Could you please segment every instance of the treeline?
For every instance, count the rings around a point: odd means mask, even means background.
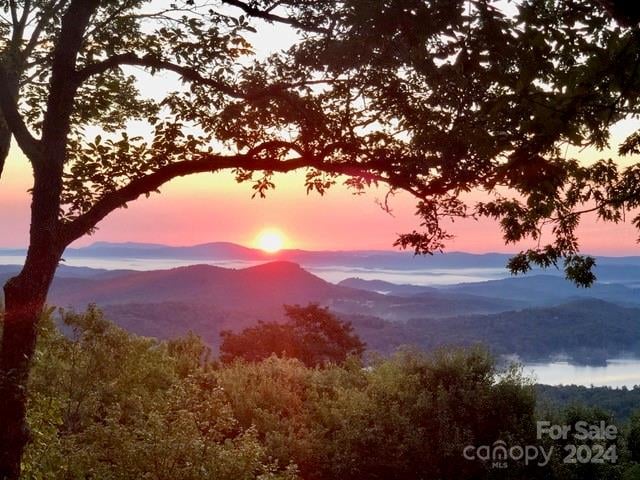
[[[490,462],[463,458],[465,446],[493,445],[499,439],[510,445],[536,444],[536,399],[534,387],[515,369],[498,372],[493,359],[483,349],[441,351],[428,355],[413,351],[401,351],[386,359],[373,360],[366,368],[354,355],[339,363],[326,362],[310,367],[298,359],[273,356],[258,361],[232,360],[220,364],[197,337],[191,335],[168,343],[131,335],[107,322],[96,308],[91,308],[83,314],[63,312],[60,330],[49,316],[40,323],[41,334],[29,387],[28,419],[33,437],[24,460],[24,479],[197,479],[236,480],[463,479],[503,478],[530,479],[637,478],[640,447],[640,421],[619,427],[622,433],[602,446],[616,446],[617,463],[564,465],[562,455],[554,455],[545,467],[514,461],[505,468],[497,468]],[[547,418],[559,424],[581,418],[591,421],[612,421],[602,410],[574,409],[551,412]]]
[[[561,305],[543,308],[533,308],[482,315],[455,316],[448,318],[413,318],[406,322],[389,322],[371,316],[353,315],[343,317],[352,322],[355,330],[372,350],[389,353],[402,344],[413,344],[424,350],[431,350],[446,346],[466,347],[480,344],[489,346],[495,355],[507,355],[516,354],[525,361],[548,361],[559,354],[566,354],[577,363],[595,365],[604,365],[607,359],[615,358],[624,353],[640,351],[640,309],[622,307],[595,299],[583,299]]]
[[[330,307],[343,319],[351,322],[355,332],[367,345],[368,350],[390,355],[401,345],[414,345],[422,350],[429,351],[444,347],[467,347],[479,344],[486,345],[496,355],[517,355],[526,362],[547,362],[563,353],[579,364],[604,365],[607,360],[640,351],[640,309],[623,307],[594,299],[585,299],[551,307],[523,309],[483,315],[460,315],[443,318],[425,318],[426,312],[432,312],[431,305],[426,303],[428,296],[413,302],[410,297],[400,300],[413,306],[367,304],[365,299],[360,302],[343,303],[333,300]],[[196,302],[170,302],[104,305],[105,316],[127,330],[142,335],[168,339],[192,330],[200,336],[216,351],[221,345],[220,331],[255,326],[260,319],[284,320],[281,308],[250,308],[251,300],[232,309]],[[381,318],[385,312],[391,316],[410,319],[407,321],[392,321]],[[446,300],[459,306],[460,301],[450,297]]]
[[[589,387],[578,385],[554,386],[537,384],[536,389],[539,404],[544,407],[548,405],[552,408],[557,408],[568,405],[590,405],[611,413],[615,419],[622,421],[628,421],[634,413],[640,409],[640,385],[633,388]]]

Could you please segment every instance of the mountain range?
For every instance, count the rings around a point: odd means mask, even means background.
[[[168,338],[194,331],[214,348],[218,347],[220,330],[238,330],[262,320],[282,320],[284,304],[320,303],[351,322],[372,350],[387,353],[407,343],[429,350],[446,345],[486,344],[498,355],[517,355],[526,360],[537,360],[568,356],[581,363],[601,363],[604,359],[623,354],[640,355],[640,265],[634,263],[637,257],[602,261],[601,268],[623,279],[617,283],[598,282],[590,289],[579,288],[557,275],[539,274],[451,285],[425,286],[351,277],[336,283],[325,281],[294,262],[279,260],[242,268],[227,268],[203,264],[149,271],[99,269],[60,265],[47,301],[52,305],[82,309],[89,303],[97,303],[110,319],[133,333]],[[268,254],[232,244],[219,243],[190,247],[171,247],[149,244],[96,244],[80,251],[117,258],[126,251],[134,255],[156,251],[158,255],[196,255],[218,255],[218,259],[241,255],[252,262],[259,256],[271,258]],[[416,259],[409,254],[393,252],[318,252],[288,251],[281,255],[346,262],[373,261],[377,258]],[[495,268],[496,262],[507,260],[502,254],[477,255],[445,254],[439,265],[465,265],[459,268]],[[0,266],[0,283],[17,272],[18,266]]]
[[[68,248],[65,252],[65,258],[77,260],[89,259],[181,260],[189,263],[222,262],[234,261],[243,262],[254,262],[287,261],[297,263],[306,268],[336,266],[367,269],[410,271],[449,269],[473,270],[478,269],[496,269],[503,277],[510,254],[495,253],[477,254],[457,252],[428,256],[418,256],[406,251],[358,250],[346,251],[312,251],[296,249],[285,249],[274,254],[228,242],[213,242],[190,246],[170,246],[161,244],[128,242],[124,243],[97,242],[86,247]],[[640,256],[613,257],[597,256],[596,273],[601,281],[640,285]],[[0,249],[0,256],[22,256],[26,251],[19,249]],[[548,275],[562,276],[561,270],[552,268],[545,271]],[[533,273],[542,273],[541,269]]]
[[[436,293],[440,295],[450,294],[453,299],[460,295],[473,295],[484,298],[507,299],[529,306],[543,306],[552,305],[575,299],[584,298],[598,299],[628,306],[640,306],[640,289],[623,284],[607,283],[595,283],[591,288],[580,288],[561,277],[549,275],[529,275],[479,282],[464,283],[434,287],[411,285],[401,285],[378,280],[365,280],[358,278],[349,278],[342,281],[338,285],[364,290],[379,292],[400,296],[424,296]]]

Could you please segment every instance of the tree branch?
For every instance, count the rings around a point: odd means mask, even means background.
[[[89,232],[104,218],[115,209],[122,207],[140,196],[154,191],[170,180],[179,177],[199,173],[212,173],[227,169],[265,170],[283,173],[302,168],[316,166],[316,161],[312,158],[301,157],[284,161],[272,159],[259,160],[252,156],[242,154],[233,156],[213,155],[208,155],[196,160],[188,160],[172,163],[160,168],[154,172],[134,180],[127,185],[117,190],[108,193],[100,199],[86,212],[78,217],[63,228],[63,241],[67,245]]]
[[[232,97],[241,98],[242,96],[237,90],[223,83],[203,76],[195,69],[179,65],[159,58],[154,55],[146,55],[141,57],[133,53],[126,53],[115,55],[101,62],[91,64],[74,73],[74,78],[76,85],[80,85],[94,75],[98,75],[114,68],[125,65],[138,66],[162,70],[170,71],[181,75],[184,79],[213,87]]]
[[[249,16],[262,19],[267,21],[285,24],[305,31],[317,33],[328,33],[329,29],[311,26],[291,18],[281,16],[271,13],[271,9],[263,10],[253,7],[242,1],[238,0],[221,0],[227,4],[236,7],[244,11]]]
[[[149,54],[141,57],[132,52],[112,56],[100,62],[92,63],[77,71],[73,77],[76,85],[80,85],[93,76],[101,74],[124,65],[144,67],[159,70],[164,70],[179,74],[183,79],[191,82],[209,86],[233,98],[252,100],[289,89],[314,85],[331,84],[348,81],[344,79],[319,79],[288,83],[277,83],[253,92],[243,92],[225,83],[203,76],[198,70],[170,62]]]
[[[67,136],[69,129],[77,86],[69,81],[75,71],[77,57],[84,40],[84,34],[92,16],[98,8],[100,0],[72,0],[63,16],[60,34],[54,50],[51,72],[51,79],[46,111],[44,117],[42,133],[43,143],[47,145],[47,152],[61,168],[64,158]]]
[[[43,13],[35,28],[34,28],[29,40],[22,53],[24,59],[27,59],[33,51],[38,43],[40,36],[49,22],[55,15],[58,12],[65,6],[68,0],[54,0],[43,9]]]
[[[17,100],[11,88],[4,87],[0,89],[0,111],[9,130],[16,140],[19,146],[28,158],[34,163],[39,161],[41,157],[41,148],[40,141],[33,137],[26,125],[17,107]],[[13,84],[5,67],[0,62],[0,85],[9,86]]]
[[[17,5],[15,0],[9,0],[11,17],[14,29],[17,29],[19,21],[17,11]]]
[[[283,173],[305,168],[311,168],[333,174],[364,177],[377,182],[388,183],[398,188],[404,189],[415,195],[420,193],[411,190],[410,186],[396,183],[391,179],[376,173],[376,162],[326,162],[324,157],[305,153],[290,142],[273,141],[267,142],[252,149],[247,154],[230,155],[198,154],[199,159],[180,161],[166,165],[149,174],[133,180],[128,184],[103,196],[88,210],[63,227],[62,239],[66,246],[89,232],[110,213],[141,196],[155,191],[164,184],[175,178],[198,173],[213,173],[228,169],[236,169],[248,171],[265,171]],[[285,160],[261,155],[286,148],[299,154],[296,158]],[[330,148],[330,145],[324,152],[330,152],[340,147]]]
[[[19,27],[21,32],[24,32],[29,16],[31,12],[31,5],[32,1],[30,0],[25,0],[21,17],[19,21]]]

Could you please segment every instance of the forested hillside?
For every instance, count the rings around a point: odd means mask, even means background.
[[[515,370],[498,371],[491,357],[479,349],[442,351],[430,355],[406,351],[376,362],[366,369],[355,359],[311,369],[296,359],[271,358],[255,363],[239,361],[220,366],[197,337],[190,336],[163,342],[131,335],[105,321],[99,311],[94,309],[82,314],[65,313],[63,323],[72,336],[61,336],[51,319],[44,320],[29,389],[29,424],[34,435],[24,457],[24,478],[93,478],[138,479],[149,475],[160,480],[188,479],[333,480],[454,478],[464,480],[504,478],[504,471],[480,460],[467,460],[460,454],[467,445],[490,445],[501,439],[514,445],[535,442],[536,420],[550,418],[559,423],[581,420],[613,422],[607,412],[586,408],[556,408],[549,417],[537,417],[535,389]],[[636,478],[640,425],[636,419],[628,428],[620,422],[621,435],[603,445],[618,452],[616,463],[579,465],[580,478]],[[509,463],[509,479],[568,479],[561,449],[544,467],[526,466],[517,461]],[[545,440],[545,448],[554,447]]]

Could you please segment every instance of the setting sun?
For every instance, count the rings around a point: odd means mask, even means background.
[[[273,229],[267,229],[260,232],[256,239],[256,243],[257,247],[266,252],[271,253],[276,253],[284,247],[284,236],[279,230]]]

